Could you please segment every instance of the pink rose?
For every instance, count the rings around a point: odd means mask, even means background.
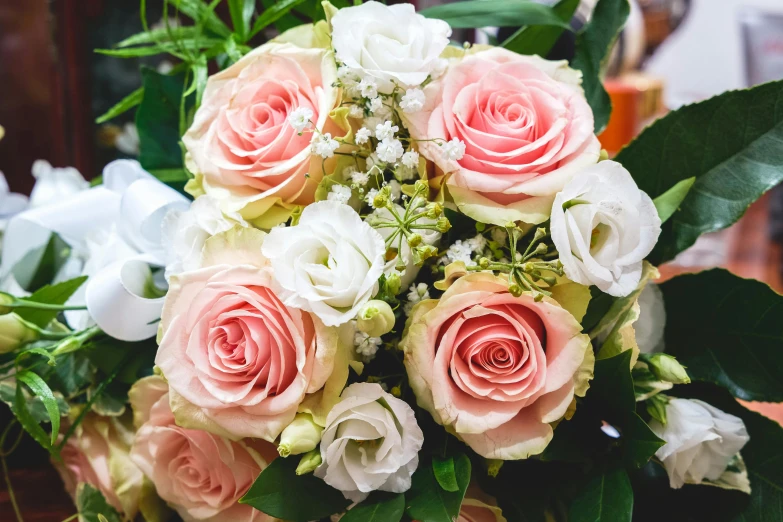
[[[172,277],[161,319],[161,339],[156,361],[169,383],[173,410],[179,424],[189,428],[203,429],[233,439],[252,437],[273,441],[294,417],[305,396],[321,389],[332,372],[337,346],[337,330],[324,326],[318,318],[302,310],[286,306],[273,290],[272,268],[249,265],[234,266],[219,264]]]
[[[143,478],[141,471],[133,464],[129,455],[133,434],[129,417],[104,417],[89,412],[66,443],[61,452],[62,461],[52,460],[63,481],[66,490],[75,500],[78,484],[83,483],[90,484],[102,493],[107,502],[130,520],[134,519],[138,511]]]
[[[311,130],[300,135],[288,121],[288,116],[298,108],[313,111],[311,120],[319,131],[327,131],[336,136],[336,127],[328,116],[337,104],[338,89],[332,86],[336,79],[336,63],[330,50],[317,48],[304,49],[291,44],[269,43],[250,52],[233,65],[209,79],[202,102],[191,127],[183,138],[188,154],[188,168],[201,177],[204,191],[218,198],[225,213],[240,211],[243,217],[266,229],[285,220],[295,205],[305,205],[313,202],[315,190],[322,176],[322,159],[311,155],[310,143],[315,134]]]
[[[273,519],[248,505],[238,503],[239,498],[249,489],[257,476],[278,453],[273,445],[263,441],[248,443],[232,441],[203,431],[186,429],[176,425],[170,407],[165,382],[161,377],[153,376],[142,379],[133,385],[129,395],[136,417],[143,422],[138,429],[131,451],[131,458],[153,484],[161,498],[177,511],[184,521],[229,522],[272,521]]]
[[[581,75],[562,62],[547,61],[537,56],[525,56],[500,48],[493,48],[453,60],[444,76],[425,87],[426,101],[423,111],[405,115],[412,137],[421,140],[461,140],[466,145],[462,159],[449,159],[438,142],[419,141],[419,151],[448,176],[446,183],[452,197],[462,211],[474,219],[502,225],[511,221],[542,222],[548,219],[554,195],[582,168],[599,160],[600,145],[593,132],[593,115],[580,86]]]
[[[485,273],[478,273],[460,278],[437,300],[425,300],[413,309],[407,330],[401,343],[405,353],[405,366],[419,405],[430,412],[436,421],[458,435],[475,451],[484,457],[509,460],[522,459],[542,452],[552,438],[553,430],[550,424],[564,417],[575,394],[584,395],[593,368],[593,354],[588,336],[581,333],[581,326],[571,314],[549,297],[537,302],[527,292],[516,298],[508,292],[506,279]]]

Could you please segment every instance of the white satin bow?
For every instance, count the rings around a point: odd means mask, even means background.
[[[75,250],[84,251],[90,234],[101,228],[113,227],[128,247],[113,261],[92,273],[83,289],[72,300],[82,296],[90,317],[108,335],[123,341],[138,341],[155,336],[164,298],[148,298],[144,296],[150,275],[149,265],[165,266],[161,233],[161,223],[168,210],[186,210],[190,204],[188,199],[156,179],[142,168],[138,162],[130,160],[118,160],[107,165],[103,172],[103,184],[77,194],[59,203],[31,209],[16,215],[9,223],[3,239],[3,258],[0,267],[0,276],[6,276],[28,251],[45,246],[51,233],[56,233]]]

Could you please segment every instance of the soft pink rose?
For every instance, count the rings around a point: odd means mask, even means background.
[[[460,278],[437,300],[425,300],[413,309],[408,328],[401,343],[405,353],[405,366],[419,405],[430,412],[438,423],[447,427],[483,457],[511,460],[524,458],[542,452],[552,438],[553,430],[549,424],[563,418],[577,390],[582,396],[592,372],[592,353],[589,337],[581,333],[581,326],[571,314],[549,297],[537,302],[527,292],[516,298],[508,292],[506,279],[484,273],[478,273]]]
[[[206,430],[234,439],[253,437],[273,441],[293,418],[306,395],[320,390],[332,372],[337,346],[337,331],[324,326],[318,318],[302,310],[286,306],[273,290],[272,268],[249,265],[234,266],[219,264],[172,277],[161,319],[162,336],[155,362],[168,380],[171,392],[172,408],[181,426]]]
[[[426,104],[422,111],[406,115],[412,137],[421,140],[462,140],[466,147],[463,159],[452,160],[445,157],[442,147],[431,141],[419,142],[419,151],[446,175],[449,192],[463,212],[480,221],[501,224],[519,220],[534,223],[546,221],[555,194],[583,167],[598,161],[600,145],[593,132],[593,115],[580,86],[581,75],[562,62],[547,61],[537,56],[523,56],[499,47],[454,59],[444,75],[426,87]]]
[[[183,138],[188,154],[188,168],[202,177],[203,189],[220,200],[225,212],[240,211],[243,217],[268,227],[285,220],[294,205],[305,205],[313,202],[315,190],[322,176],[322,159],[311,154],[310,143],[315,133],[306,131],[300,136],[287,120],[289,114],[298,108],[308,108],[314,113],[311,120],[319,131],[330,131],[334,137],[338,133],[328,114],[337,106],[338,90],[331,85],[336,81],[336,66],[331,50],[318,48],[304,49],[290,44],[268,43],[250,52],[235,64],[210,78],[193,124]]]
[[[128,417],[104,417],[89,412],[68,440],[60,453],[62,460],[52,460],[63,481],[66,490],[75,500],[78,484],[87,483],[100,491],[109,504],[132,520],[138,511],[143,475],[130,459],[129,454],[133,434]]]
[[[238,499],[249,489],[257,476],[277,454],[274,445],[263,441],[236,442],[199,430],[186,429],[176,425],[169,404],[169,399],[164,380],[156,375],[139,380],[128,394],[137,419],[142,420],[131,450],[131,458],[154,485],[159,496],[178,512],[185,522],[231,522],[270,521],[274,519],[248,505],[238,503]]]

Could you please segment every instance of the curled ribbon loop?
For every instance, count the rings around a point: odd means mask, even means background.
[[[9,222],[4,238],[3,253],[0,275],[5,276],[31,250],[45,246],[51,234],[56,233],[77,252],[89,251],[88,241],[100,230],[117,230],[126,248],[107,256],[104,264],[88,259],[82,272],[90,276],[85,286],[70,299],[69,303],[85,303],[90,318],[107,334],[124,341],[137,341],[154,337],[163,304],[162,297],[144,297],[152,276],[150,266],[165,266],[161,236],[161,226],[164,216],[171,210],[186,210],[190,203],[188,199],[144,171],[138,162],[127,160],[111,162],[104,170],[104,184],[85,191],[57,204],[28,210],[17,215]],[[85,323],[84,312],[67,312],[66,317],[70,324]]]

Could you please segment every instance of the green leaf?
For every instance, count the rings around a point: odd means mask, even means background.
[[[601,419],[607,421],[620,431],[621,436],[619,441],[624,461],[631,466],[638,468],[645,464],[663,444],[636,412],[636,401],[630,367],[632,353],[630,349],[609,358],[597,360],[595,366],[595,376],[586,398],[591,402],[590,408],[598,412]]]
[[[405,509],[405,498],[403,494],[395,494],[376,491],[363,501],[348,511],[340,520],[344,522],[398,522],[402,519]]]
[[[208,4],[201,0],[165,0],[170,4],[176,7],[178,11],[183,13],[199,24],[203,24],[208,30],[224,38],[231,36],[231,31],[220,19],[214,11]]]
[[[603,292],[596,286],[590,286],[591,298],[587,310],[581,322],[584,332],[589,332],[594,329],[610,310],[616,298]]]
[[[603,130],[608,122],[611,111],[611,101],[602,84],[601,77],[603,63],[607,58],[620,30],[624,25],[630,11],[628,0],[598,0],[589,23],[583,29],[577,36],[575,55],[571,63],[572,67],[583,72],[583,86],[587,100],[594,113],[594,127],[597,134]]]
[[[36,374],[28,370],[24,370],[16,373],[16,379],[28,386],[35,396],[39,397],[46,409],[52,427],[51,440],[51,445],[54,445],[60,428],[60,411],[57,401],[48,385]]]
[[[633,390],[633,384],[630,367],[631,351],[628,350],[614,356],[596,361],[594,377],[587,395],[592,401],[597,401],[604,405],[605,411],[613,416],[615,420],[621,420],[635,411],[635,396]]]
[[[503,48],[525,55],[537,55],[545,57],[553,47],[564,31],[562,27],[546,25],[530,25],[521,28],[501,44]],[[552,7],[553,12],[564,22],[570,22],[581,0],[561,0]]]
[[[196,51],[209,48],[221,43],[221,39],[203,37],[199,37],[194,39],[185,39],[174,42],[158,43],[147,46],[137,47],[131,47],[116,49],[95,49],[95,53],[120,58],[133,58],[151,56],[165,53],[176,54],[183,49]]]
[[[106,336],[91,343],[89,347],[83,351],[91,363],[106,374],[110,374],[119,363],[130,354],[134,354],[132,360],[123,366],[117,377],[120,382],[127,384],[132,384],[142,377],[152,374],[157,346],[154,340],[149,340],[138,342],[125,342]]]
[[[250,33],[250,37],[254,36],[259,32],[268,26],[276,22],[291,11],[292,8],[302,3],[305,0],[280,0],[269,5],[265,1],[264,4],[267,7],[255,21]]]
[[[235,33],[238,35],[241,42],[246,42],[249,38],[250,22],[255,10],[255,0],[228,0],[229,11]]]
[[[94,376],[95,368],[84,353],[81,351],[59,357],[58,364],[49,372],[43,376],[52,388],[62,393],[66,398],[71,399],[80,393],[90,385]]]
[[[99,516],[103,516],[109,522],[122,522],[123,518],[120,515],[106,500],[100,491],[91,485],[86,483],[80,483],[77,488],[76,495],[76,503],[79,514],[79,518],[80,522],[99,522]]]
[[[328,485],[322,480],[311,474],[297,476],[295,470],[299,459],[277,458],[262,472],[248,491],[239,501],[272,516],[296,522],[305,522],[322,518],[342,511],[351,503],[343,497],[342,493]]]
[[[29,251],[12,267],[12,273],[21,287],[28,291],[34,291],[51,282],[70,256],[71,252],[71,247],[56,234],[51,234],[46,245]]]
[[[667,221],[678,209],[692,187],[696,180],[695,176],[681,181],[676,184],[671,188],[653,200],[655,206],[662,223]]]
[[[435,6],[419,11],[421,15],[446,21],[453,28],[476,28],[489,26],[512,27],[540,25],[548,25],[570,30],[570,25],[565,21],[550,7],[525,0],[469,0]]]
[[[136,122],[140,143],[140,161],[145,170],[170,169],[183,168],[182,153],[179,144],[180,139],[179,126],[179,110],[183,92],[184,75],[167,76],[145,67],[142,72],[144,91],[144,98],[136,112]]]
[[[568,522],[631,522],[633,511],[633,492],[628,474],[623,468],[607,466],[596,470],[584,485],[570,505],[568,518]]]
[[[48,285],[41,288],[30,296],[24,300],[50,304],[62,305],[70,298],[87,279],[87,276],[81,276],[53,285]],[[45,310],[29,308],[19,308],[15,311],[21,318],[42,328],[49,324],[57,315],[57,310]]]
[[[148,172],[162,182],[167,184],[187,182],[191,178],[188,173],[184,168],[174,168],[170,169],[153,169]]]
[[[452,522],[457,518],[465,492],[470,481],[471,471],[471,463],[467,456],[463,454],[454,456],[454,463],[456,479],[459,487],[458,491],[452,492],[446,491],[441,487],[436,478],[432,466],[420,465],[412,477],[412,486],[406,494],[406,512],[412,519],[430,522]]]
[[[783,136],[783,81],[777,81],[746,90],[728,92],[697,104],[686,106],[665,116],[644,130],[639,137],[621,151],[615,158],[631,172],[639,187],[654,199],[678,183],[695,176],[696,181],[679,208],[665,225],[650,259],[655,265],[672,259],[680,252],[692,245],[701,234],[726,228],[738,220],[750,205],[768,190],[783,181],[783,149],[779,146]]]
[[[187,39],[193,40],[202,36],[202,30],[197,26],[185,26],[183,27],[165,27],[135,34],[121,41],[114,46],[118,48],[123,48],[132,46],[173,42],[178,40]]]
[[[144,95],[143,87],[140,87],[124,98],[95,120],[95,124],[102,124],[122,114],[140,104]]]
[[[456,475],[453,457],[441,458],[433,455],[432,463],[433,471],[438,484],[446,491],[451,492],[455,492],[459,490]]]
[[[656,436],[647,424],[636,412],[626,418],[621,427],[622,431],[623,447],[623,456],[625,462],[636,468],[640,468],[646,464],[650,459],[665,443],[665,441]]]
[[[32,437],[38,443],[47,450],[51,450],[52,446],[50,439],[40,425],[33,417],[28,409],[27,402],[21,383],[17,382],[15,396],[12,411],[21,425]]]
[[[25,398],[27,410],[36,424],[50,423],[49,415],[41,399],[34,396],[28,396],[25,392]],[[16,385],[7,382],[0,382],[0,400],[13,409],[16,395]],[[55,396],[60,415],[60,417],[67,416],[71,408],[61,395],[56,392]]]
[[[687,367],[692,379],[715,383],[728,389],[735,397],[747,400],[779,402],[783,400],[783,297],[761,282],[740,278],[721,268],[695,274],[679,276],[661,285],[667,312],[665,335],[666,351]]]

